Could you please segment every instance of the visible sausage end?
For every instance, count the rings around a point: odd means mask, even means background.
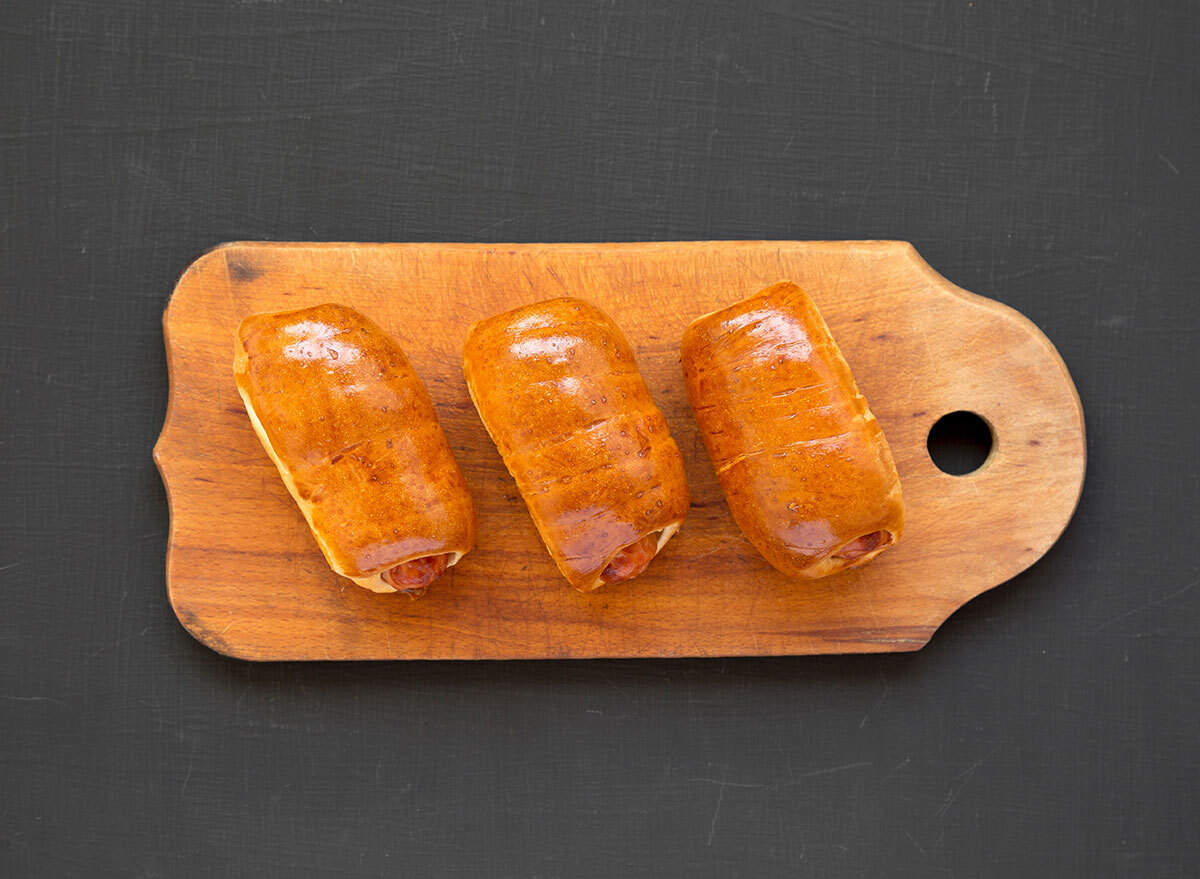
[[[656,554],[658,533],[656,532],[645,536],[621,549],[612,559],[601,575],[601,582],[605,584],[619,583],[632,579],[644,571]]]
[[[834,556],[851,562],[856,561],[890,541],[891,533],[880,530],[861,536],[843,546]]]
[[[424,593],[427,586],[441,575],[448,565],[450,554],[443,554],[412,559],[395,566],[382,574],[383,580],[396,589],[413,597],[418,597]]]

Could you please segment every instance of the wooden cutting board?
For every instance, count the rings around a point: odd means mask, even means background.
[[[227,244],[200,257],[183,274],[163,316],[172,391],[163,431],[154,452],[172,507],[166,581],[172,606],[187,631],[219,653],[253,660],[723,656],[903,651],[918,649],[956,608],[1035,563],[1062,533],[1077,504],[1086,470],[1083,413],[1073,382],[1055,348],[1029,320],[1004,305],[961,290],[933,271],[907,242],[703,242],[624,244]],[[234,329],[251,312],[300,308],[329,300],[360,308],[395,336],[424,380],[478,506],[478,547],[419,599],[370,593],[333,574],[251,428],[232,379]],[[893,448],[907,505],[905,539],[872,564],[822,581],[790,582],[761,559],[733,523],[687,406],[678,359],[678,342],[689,321],[786,278],[804,286],[821,308]],[[583,596],[568,586],[547,555],[512,481],[469,401],[461,370],[461,344],[472,322],[517,305],[567,294],[594,301],[620,324],[685,457],[693,501],[688,521],[642,577]],[[969,476],[947,476],[932,463],[926,445],[930,427],[956,409],[977,412],[992,425],[996,445],[986,465]]]

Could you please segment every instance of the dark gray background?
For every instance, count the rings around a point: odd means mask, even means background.
[[[1184,876],[1200,858],[1197,428],[1199,8],[1192,4],[1070,3],[583,3],[358,4],[331,2],[90,3],[74,0],[6,10],[0,21],[0,499],[0,874],[7,876],[577,875]],[[168,511],[150,456],[167,400],[159,317],[178,274],[200,251],[226,239],[496,241],[907,238],[950,280],[1023,310],[1056,342],[1077,381],[1089,423],[1089,475],[1080,510],[1060,543],[1029,572],[962,609],[918,655],[725,661],[252,665],[219,657],[193,641],[173,619],[162,582]]]

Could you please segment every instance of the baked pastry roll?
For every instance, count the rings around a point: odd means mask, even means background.
[[[637,368],[631,348],[613,321],[596,307],[579,299],[561,298],[526,306],[478,322],[470,330],[464,348],[464,371],[471,398],[514,479],[550,555],[568,581],[580,591],[589,592],[606,583],[622,582],[640,574],[682,524],[690,503],[682,457]]]
[[[687,395],[735,522],[753,545],[776,569],[793,578],[820,578],[868,562],[900,539],[904,525],[900,482],[888,444],[815,304],[799,286],[783,281],[729,307],[697,319],[685,330],[681,352]]]
[[[350,307],[327,304],[295,311],[252,315],[238,329],[234,367],[235,381],[255,431],[305,518],[333,571],[372,591],[418,594],[475,545],[475,512],[468,489],[440,426],[429,395],[398,344],[370,320]]]

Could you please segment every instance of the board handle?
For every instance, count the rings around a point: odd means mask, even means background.
[[[870,334],[859,333],[856,343],[891,347],[882,357],[907,369],[890,371],[890,380],[898,383],[903,372],[921,377],[908,389],[863,388],[874,409],[876,398],[884,402],[878,414],[890,441],[904,447],[902,476],[906,496],[925,495],[909,508],[922,510],[921,517],[909,521],[905,541],[924,544],[920,553],[938,564],[940,588],[949,596],[945,617],[980,593],[1019,574],[1047,552],[1065,530],[1080,500],[1086,471],[1086,440],[1083,407],[1065,362],[1051,341],[1033,322],[1015,309],[957,286],[936,271],[907,242],[887,242],[881,256],[891,269],[879,267],[879,274],[908,289],[894,300],[904,303],[884,321],[890,329],[879,334],[877,314]],[[975,445],[991,443],[978,467],[966,473],[944,472],[934,460],[938,424],[960,430],[975,420]],[[889,374],[874,369],[865,384],[877,384]],[[954,521],[956,528],[938,527],[937,519]],[[852,327],[866,323],[852,317]]]

